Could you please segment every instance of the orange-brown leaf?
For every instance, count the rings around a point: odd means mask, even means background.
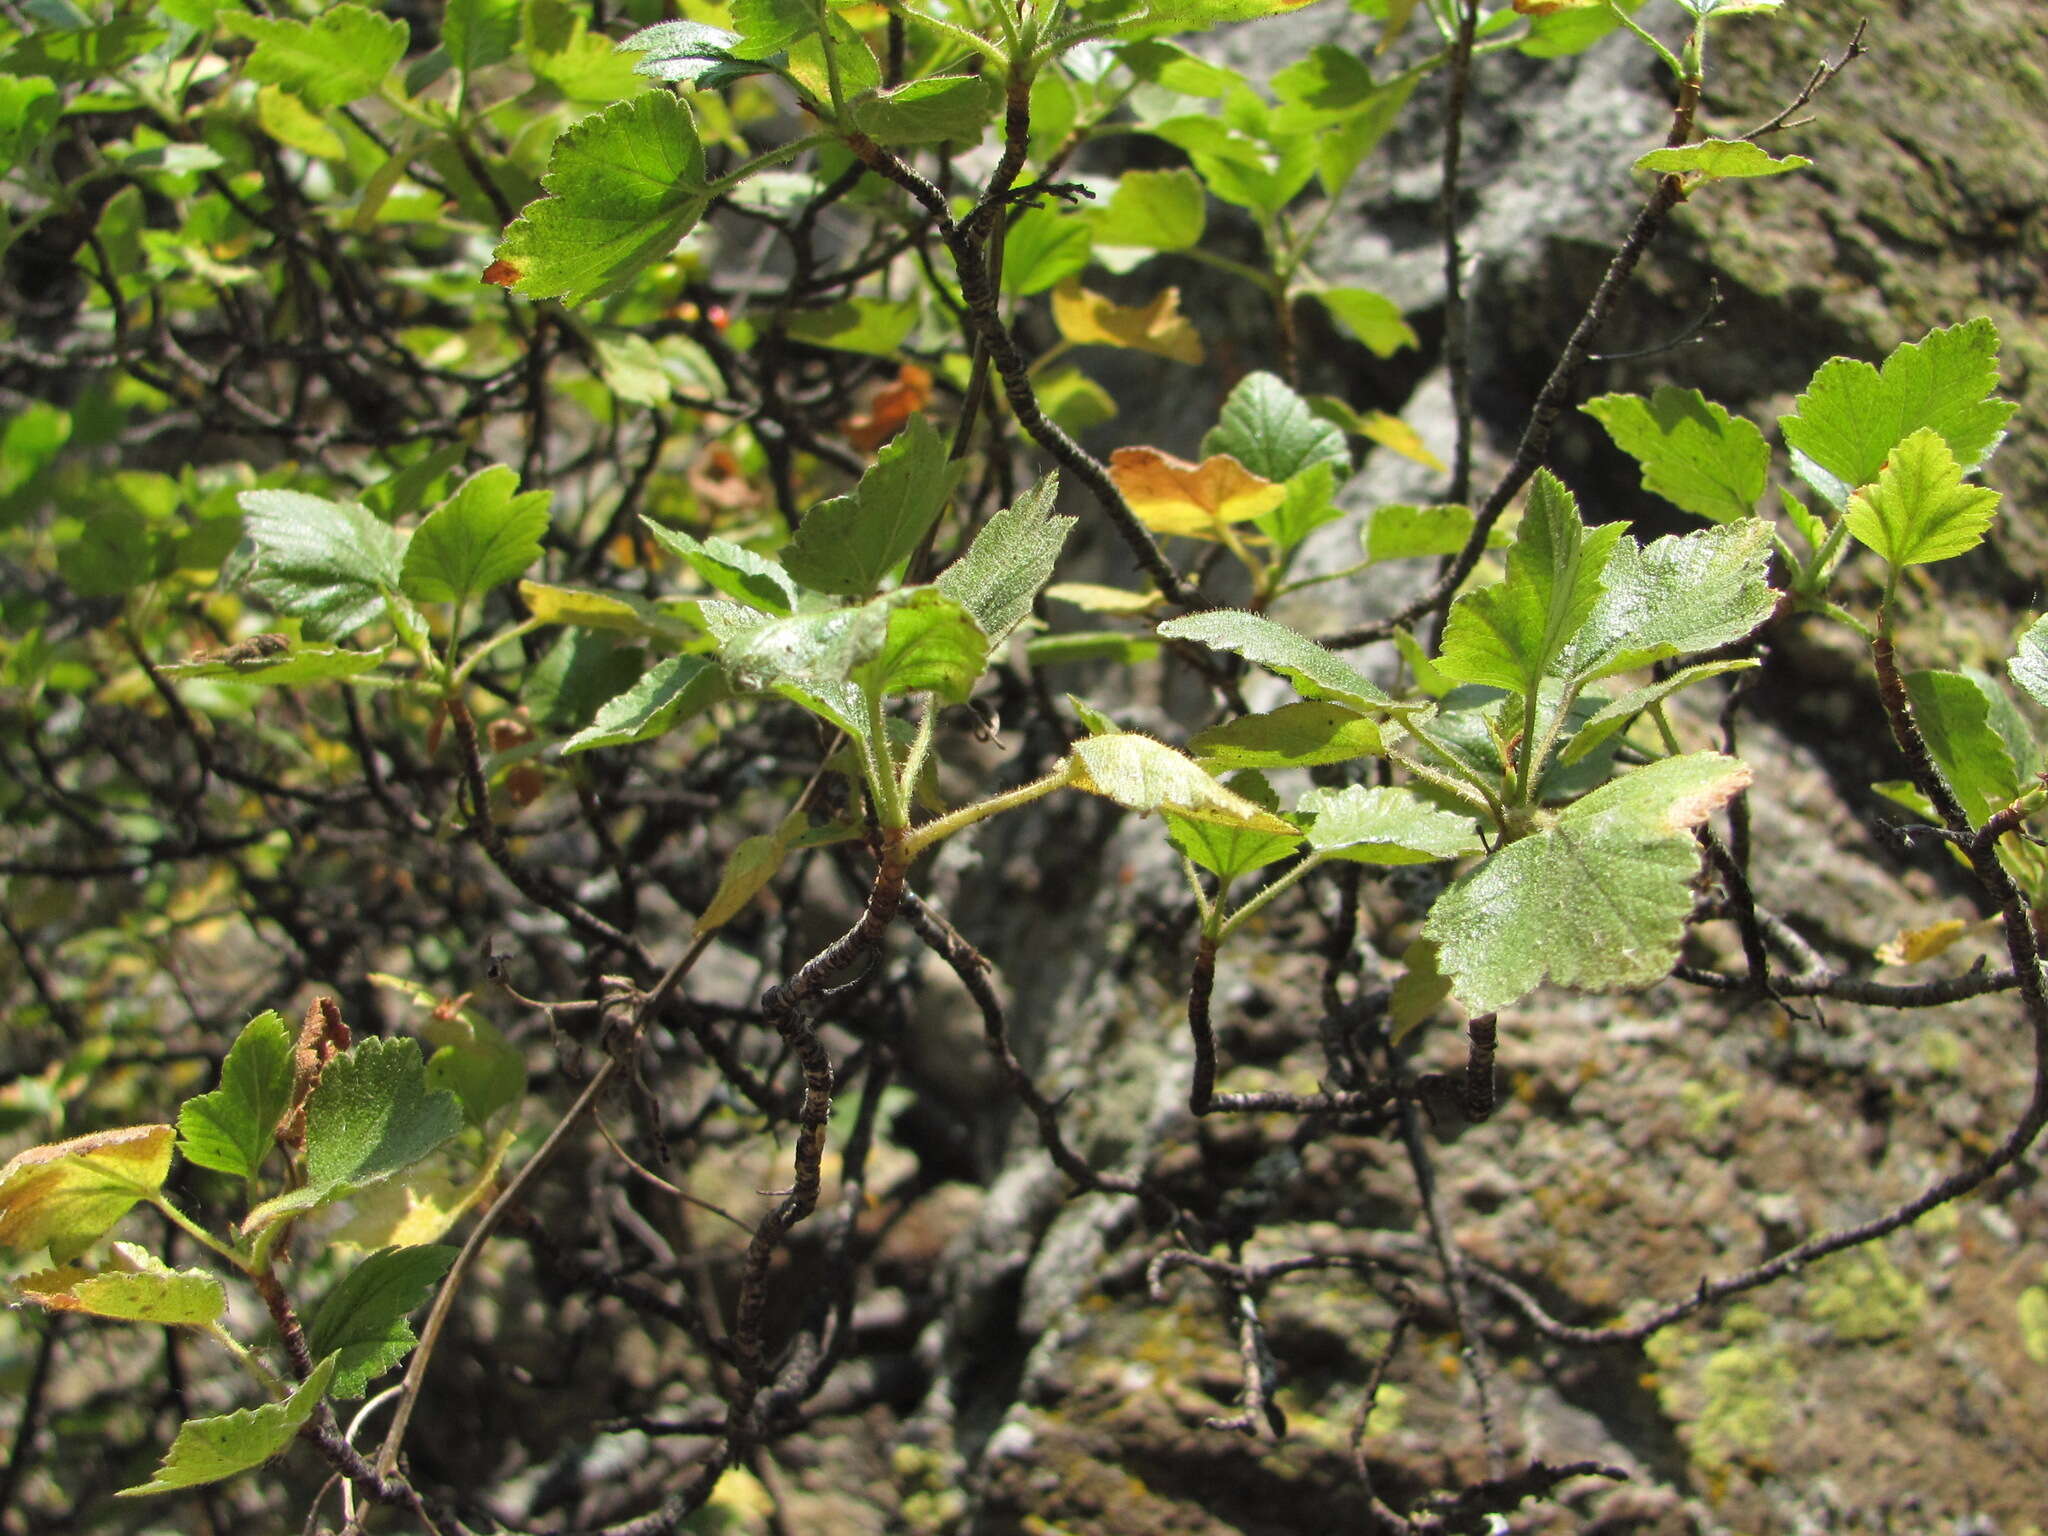
[[[929,371],[913,363],[904,363],[895,381],[883,385],[874,393],[866,412],[843,421],[842,429],[850,442],[864,452],[874,452],[896,435],[912,414],[922,410],[931,398],[933,379]]]
[[[1215,540],[1221,524],[1248,521],[1276,508],[1285,497],[1285,487],[1253,474],[1230,455],[1214,455],[1197,465],[1147,447],[1116,449],[1110,461],[1111,478],[1141,521],[1155,532]]]

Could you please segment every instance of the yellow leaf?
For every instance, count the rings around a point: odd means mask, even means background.
[[[1156,591],[1139,592],[1095,583],[1068,582],[1054,584],[1046,589],[1044,595],[1049,599],[1062,602],[1093,612],[1132,616],[1148,613],[1162,601]]]
[[[1916,965],[1943,953],[1968,934],[1972,925],[1960,919],[1948,919],[1923,928],[1903,930],[1893,939],[1876,950],[1875,957],[1882,965],[1899,966]]]
[[[1406,423],[1395,416],[1381,412],[1371,412],[1361,415],[1357,429],[1361,435],[1412,461],[1440,472],[1447,472],[1447,467],[1423,442],[1419,435]]]
[[[1121,306],[1069,279],[1057,286],[1053,295],[1054,319],[1063,336],[1072,344],[1102,344],[1142,351],[1192,365],[1202,364],[1205,354],[1200,340],[1191,323],[1180,314],[1178,288],[1166,288],[1142,308]]]
[[[138,1201],[156,1194],[168,1173],[177,1129],[169,1124],[151,1124],[103,1131],[23,1150],[0,1171],[0,1247],[28,1250],[49,1246],[53,1258],[61,1264],[78,1255]]]
[[[1607,0],[1513,0],[1513,10],[1520,14],[1535,17],[1545,16],[1556,12],[1594,8],[1605,4]]]
[[[1276,509],[1285,498],[1285,487],[1252,474],[1231,455],[1213,455],[1198,466],[1147,447],[1117,449],[1111,457],[1110,476],[1141,522],[1157,533],[1216,540],[1220,525],[1248,521]]]

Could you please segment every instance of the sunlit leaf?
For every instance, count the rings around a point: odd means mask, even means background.
[[[1693,176],[1703,181],[1770,176],[1811,167],[1813,161],[1797,154],[1775,157],[1752,141],[1707,139],[1681,147],[1655,150],[1640,156],[1634,165],[1637,170],[1659,174]]]
[[[1527,696],[1577,637],[1603,591],[1602,575],[1624,530],[1619,524],[1586,530],[1570,493],[1547,471],[1537,471],[1503,581],[1468,593],[1454,603],[1445,627],[1437,667],[1447,676]]]
[[[476,473],[424,519],[407,544],[401,570],[401,590],[418,601],[460,602],[519,576],[539,559],[548,524],[549,491],[518,492],[519,474],[501,464]]]
[[[1439,945],[1441,970],[1452,978],[1456,1000],[1475,1012],[1492,1012],[1516,1003],[1547,976],[1559,985],[1602,991],[1643,988],[1667,976],[1678,956],[1701,856],[1691,830],[1750,783],[1749,767],[1717,753],[1663,759],[1610,782],[1558,813],[1554,821],[1502,848],[1455,882],[1433,906],[1422,932]]]
[[[219,1320],[226,1309],[226,1291],[219,1277],[203,1269],[173,1269],[137,1245],[117,1242],[112,1246],[124,1267],[93,1272],[67,1266],[23,1277],[18,1283],[23,1297],[48,1310],[76,1312],[108,1319],[166,1326],[204,1327]]]
[[[669,92],[653,89],[618,104],[569,128],[555,143],[541,184],[549,195],[527,205],[498,246],[486,279],[529,298],[559,298],[572,304],[615,291],[670,252],[700,217],[710,200],[701,145],[689,110]]]
[[[179,1149],[189,1162],[246,1179],[253,1178],[274,1149],[276,1129],[293,1102],[292,1034],[279,1014],[268,1010],[246,1023],[223,1062],[219,1087],[184,1102],[178,1117]]]
[[[1261,615],[1229,610],[1213,610],[1185,616],[1159,626],[1158,633],[1164,639],[1191,641],[1241,656],[1290,680],[1305,697],[1335,701],[1362,710],[1402,711],[1418,707],[1399,704],[1356,668],[1312,640]]]
[[[150,1482],[120,1490],[116,1496],[125,1497],[165,1493],[214,1482],[260,1465],[288,1447],[327,1393],[337,1364],[332,1356],[323,1359],[286,1400],[213,1418],[188,1421],[181,1425],[171,1447]]]
[[[1873,484],[1864,485],[1851,499],[1843,516],[1848,533],[1894,566],[1930,563],[1965,553],[1980,543],[2002,497],[1996,490],[1964,483],[1961,469],[1940,432],[1924,426],[1901,441]]]
[[[1297,814],[1305,820],[1309,846],[1326,857],[1379,865],[1402,865],[1443,861],[1482,851],[1473,819],[1440,809],[1412,790],[1402,787],[1353,785],[1340,789],[1313,789],[1297,804]]]
[[[1110,456],[1110,477],[1140,520],[1154,532],[1206,539],[1217,539],[1220,525],[1249,521],[1279,508],[1286,496],[1285,487],[1255,475],[1231,456],[1216,454],[1196,465],[1148,447],[1119,448]]]
[[[1166,288],[1143,307],[1123,307],[1069,279],[1053,290],[1054,323],[1071,344],[1101,344],[1141,351],[1191,365],[1202,363],[1205,353],[1193,325],[1180,314],[1178,288]]]
[[[1244,716],[1197,734],[1189,743],[1189,752],[1211,770],[1266,769],[1313,766],[1378,755],[1387,749],[1380,724],[1344,705],[1318,701],[1289,704],[1275,711]]]
[[[638,682],[600,707],[590,724],[565,741],[561,749],[565,756],[597,748],[628,745],[663,734],[679,721],[693,717],[728,695],[723,675],[708,659],[700,656],[670,657],[656,664]]]
[[[1074,787],[1112,800],[1126,808],[1144,813],[1171,809],[1193,819],[1246,828],[1283,837],[1297,834],[1293,825],[1229,789],[1185,755],[1147,736],[1121,732],[1085,738],[1074,746],[1069,778]]]
[[[246,544],[236,563],[242,584],[277,612],[302,619],[309,639],[339,638],[385,615],[385,594],[399,590],[401,550],[398,535],[359,504],[336,502],[284,489],[241,492]]]
[[[936,578],[937,589],[961,605],[973,618],[991,646],[998,644],[1029,615],[1035,596],[1050,578],[1075,517],[1053,515],[1059,488],[1057,471],[1048,472],[1010,507],[996,512],[977,534],[967,553]]]
[[[32,1147],[20,1152],[0,1170],[0,1249],[29,1251],[47,1246],[59,1264],[76,1256],[123,1217],[136,1202],[157,1195],[169,1171],[176,1128],[167,1124],[150,1124],[97,1132],[60,1142]]]
[[[1930,332],[1921,342],[1902,344],[1878,367],[1839,356],[1822,365],[1798,399],[1796,412],[1779,422],[1796,471],[1839,511],[1854,490],[1875,482],[1896,448],[1917,430],[1931,429],[1940,435],[1963,472],[1979,469],[1994,451],[2016,406],[1990,396],[1997,386],[1998,331],[1989,318]]]
[[[1614,393],[1589,401],[1580,408],[1600,421],[1618,446],[1641,463],[1643,487],[1683,509],[1720,524],[1750,515],[1765,486],[1770,450],[1758,427],[1706,399],[1696,390],[1662,386],[1650,398]]]
[[[1201,450],[1205,456],[1226,455],[1263,480],[1282,482],[1326,462],[1341,476],[1348,477],[1352,462],[1341,431],[1313,414],[1306,401],[1277,376],[1263,371],[1249,374],[1234,387],[1223,406],[1217,426],[1204,437]]]
[[[342,105],[376,93],[387,73],[403,58],[410,33],[407,23],[356,4],[344,4],[326,8],[311,22],[257,17],[233,8],[221,10],[217,19],[231,33],[253,39],[256,45],[242,67],[250,79],[284,86],[319,107]]]

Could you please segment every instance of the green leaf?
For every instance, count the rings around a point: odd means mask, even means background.
[[[317,158],[340,161],[347,158],[347,146],[336,131],[299,96],[277,85],[261,87],[256,98],[257,118],[265,133],[280,144]]]
[[[1752,141],[1709,139],[1681,147],[1661,149],[1644,154],[1634,163],[1635,170],[1663,174],[1698,176],[1702,181],[1770,176],[1811,167],[1812,160],[1795,154],[1776,159]]]
[[[1199,246],[1205,229],[1207,198],[1198,175],[1185,167],[1166,170],[1124,172],[1107,204],[1089,217],[1095,244],[1158,251],[1184,250]]]
[[[894,590],[864,605],[766,620],[753,611],[709,600],[699,606],[704,620],[719,645],[719,657],[735,687],[745,690],[773,690],[855,735],[865,734],[865,714],[857,684],[881,694],[930,690],[957,703],[986,667],[988,642],[965,609],[934,587]]]
[[[243,585],[279,613],[302,619],[308,638],[325,639],[343,636],[385,615],[384,596],[400,586],[400,548],[397,534],[358,503],[339,503],[284,489],[241,492],[238,499],[244,513],[245,545],[236,558]]]
[[[1196,865],[1226,881],[1286,857],[1301,845],[1299,832],[1280,833],[1195,819],[1170,810],[1161,813],[1171,843]],[[1277,797],[1261,775],[1253,771],[1234,774],[1226,787],[1269,811],[1277,809]]]
[[[419,1044],[405,1037],[362,1040],[326,1064],[306,1105],[305,1175],[309,1186],[327,1191],[357,1190],[414,1165],[461,1129],[460,1108],[451,1094],[427,1091]]]
[[[1059,488],[1057,471],[1050,471],[1008,508],[998,511],[980,528],[966,553],[937,577],[934,586],[967,610],[992,647],[1000,643],[1029,615],[1035,597],[1050,579],[1067,536],[1078,519],[1053,515]]]
[[[1755,669],[1762,664],[1754,659],[1736,659],[1690,666],[1658,681],[1646,684],[1602,706],[1576,728],[1560,758],[1565,765],[1576,764],[1628,727],[1643,711],[1696,683],[1734,671]]]
[[[186,1101],[178,1114],[179,1150],[189,1162],[246,1179],[254,1178],[275,1145],[275,1129],[291,1106],[293,1090],[293,1037],[278,1012],[266,1011],[246,1023],[223,1062],[219,1088]]]
[[[157,570],[154,542],[147,519],[134,506],[113,503],[97,507],[86,518],[61,518],[52,529],[58,543],[58,569],[66,584],[81,598],[121,596],[150,580]]]
[[[1665,536],[1643,549],[1627,536],[1618,541],[1604,572],[1604,586],[1577,635],[1553,669],[1557,675],[1596,678],[1728,644],[1750,633],[1774,613],[1779,594],[1767,584],[1768,568],[1773,546],[1771,526],[1753,518],[1681,536]]]
[[[1881,371],[1863,362],[1837,357],[1820,367],[1797,402],[1797,413],[1780,419],[1786,446],[1794,451],[1794,469],[1839,511],[1854,490],[1875,481],[1897,446],[1924,427],[1939,433],[1964,472],[1980,468],[1998,444],[2015,405],[1988,397],[1997,386],[1998,332],[1990,320],[1982,318],[1930,333],[1920,342],[1901,345],[1887,358]]]
[[[976,146],[1002,98],[985,77],[950,75],[917,80],[858,102],[852,112],[855,124],[878,144],[901,145],[949,142],[958,153]]]
[[[1125,666],[1134,666],[1155,658],[1161,648],[1158,641],[1123,631],[1101,630],[1097,631],[1073,631],[1033,636],[1026,644],[1026,659],[1034,670],[1051,666],[1107,662]]]
[[[40,76],[20,77],[0,75],[0,175],[4,175],[45,142],[57,119],[61,103],[54,81]]]
[[[1151,125],[1149,132],[1186,151],[1196,172],[1213,195],[1268,219],[1276,217],[1307,184],[1316,171],[1316,140],[1307,133],[1288,139],[1280,156],[1270,156],[1262,145],[1234,131],[1214,117],[1187,116]]]
[[[1254,519],[1254,525],[1283,552],[1296,548],[1317,528],[1347,515],[1334,499],[1338,481],[1338,465],[1329,461],[1321,461],[1287,479],[1285,497],[1277,508]]]
[[[430,500],[437,500],[436,488],[468,455],[471,447],[466,440],[458,439],[424,453],[383,479],[365,489],[361,498],[364,505],[386,522],[424,509]]]
[[[456,1095],[466,1122],[473,1129],[483,1130],[496,1114],[517,1102],[525,1093],[527,1077],[523,1055],[488,1025],[478,1022],[470,1026],[469,1037],[437,1048],[426,1064],[426,1082],[430,1091],[445,1090]]]
[[[1516,540],[1508,554],[1506,580],[1459,597],[1447,619],[1437,666],[1445,675],[1527,696],[1571,645],[1593,611],[1603,589],[1602,575],[1624,531],[1619,524],[1588,530],[1582,525],[1574,498],[1549,471],[1537,471]]]
[[[401,591],[419,601],[464,602],[522,574],[541,556],[541,541],[548,528],[549,491],[517,493],[519,478],[513,469],[500,465],[478,472],[422,521],[407,546],[401,569]]]
[[[2019,640],[2015,654],[2008,663],[2008,675],[2038,705],[2048,708],[2048,616],[2036,619]]]
[[[1326,462],[1348,478],[1352,463],[1343,432],[1314,415],[1303,398],[1272,373],[1254,371],[1238,383],[1223,405],[1218,425],[1204,437],[1200,450],[1204,458],[1223,453],[1237,459],[1246,469],[1264,479],[1279,482]]]
[[[1204,59],[1187,50],[1167,41],[1150,40],[1127,43],[1115,50],[1117,60],[1137,79],[1178,94],[1220,100],[1234,87],[1245,84],[1245,78],[1235,70]]]
[[[1118,37],[1141,37],[1155,31],[1179,33],[1204,31],[1223,24],[1286,14],[1301,9],[1310,0],[1150,0],[1144,9],[1131,19],[1121,22],[1115,30]]]
[[[1408,945],[1401,958],[1405,969],[1393,986],[1387,1003],[1392,1041],[1397,1044],[1435,1012],[1450,995],[1452,982],[1438,970],[1438,948],[1431,940],[1419,938]]]
[[[1021,296],[1043,292],[1083,270],[1088,265],[1093,239],[1089,223],[1083,218],[1051,207],[1028,210],[1011,223],[1004,238],[1002,278],[1003,291]]]
[[[617,44],[619,51],[641,53],[634,66],[636,73],[654,79],[710,88],[761,70],[744,66],[732,51],[743,44],[739,35],[718,27],[691,21],[668,21],[645,27]]]
[[[630,688],[603,704],[589,725],[567,740],[560,749],[565,756],[602,747],[629,745],[661,735],[679,721],[693,717],[728,695],[720,669],[701,656],[679,656],[662,660]]]
[[[926,417],[915,414],[866,471],[854,493],[819,504],[806,515],[780,557],[791,578],[812,590],[842,596],[864,596],[875,591],[884,577],[911,554],[942,511],[963,466],[948,460],[945,445]]]
[[[1848,533],[1895,567],[1933,562],[1965,553],[1980,543],[2002,496],[1992,489],[1964,484],[1962,471],[1943,436],[1932,427],[1922,427],[1902,440],[1874,483],[1863,486],[1851,499],[1843,516]]]
[[[1757,426],[1706,400],[1697,390],[1663,386],[1647,401],[1638,395],[1612,394],[1587,402],[1580,408],[1600,421],[1618,446],[1641,463],[1643,487],[1691,513],[1720,524],[1748,515],[1765,488],[1770,450]]]
[[[871,299],[851,299],[824,308],[797,310],[789,315],[786,329],[789,339],[811,346],[885,357],[893,356],[902,346],[915,325],[918,311],[914,302]]]
[[[51,1310],[77,1312],[108,1319],[166,1326],[206,1327],[222,1318],[226,1307],[226,1290],[218,1277],[201,1269],[174,1270],[136,1244],[116,1243],[113,1247],[129,1268],[89,1273],[66,1267],[22,1278],[18,1285],[26,1299]]]
[[[463,1127],[462,1107],[452,1093],[428,1091],[420,1048],[414,1039],[368,1038],[327,1062],[306,1104],[305,1186],[265,1202],[250,1212],[242,1229],[253,1234],[283,1215],[313,1209],[351,1195],[418,1163]]]
[[[30,6],[26,9],[46,12],[6,51],[5,64],[10,73],[24,77],[47,76],[60,83],[79,83],[105,80],[115,76],[122,66],[164,43],[168,34],[143,14],[113,14],[102,20],[86,18],[82,26],[47,25],[48,7]],[[75,17],[83,14],[64,6]],[[19,35],[10,27],[9,37]]]
[[[1564,809],[1550,824],[1504,847],[1452,884],[1431,910],[1422,934],[1439,945],[1441,970],[1452,978],[1457,1001],[1476,1013],[1508,1008],[1548,977],[1560,985],[1599,991],[1647,987],[1668,975],[1678,955],[1701,857],[1691,830],[1751,782],[1748,766],[1719,754],[1701,753],[1658,761],[1611,782]]]
[[[121,1490],[115,1496],[126,1497],[164,1493],[215,1482],[262,1464],[288,1447],[327,1393],[335,1368],[333,1357],[323,1358],[302,1384],[285,1400],[212,1418],[186,1421],[150,1482]]]
[[[654,344],[646,338],[633,333],[595,332],[589,337],[599,375],[615,398],[622,403],[655,407],[666,405],[673,397],[673,380]]]
[[[1829,530],[1826,524],[1812,513],[1802,500],[1788,488],[1780,487],[1780,504],[1801,539],[1812,554],[1818,554],[1828,543]]]
[[[418,1341],[404,1318],[427,1301],[437,1281],[450,1268],[458,1249],[442,1245],[385,1248],[362,1259],[329,1291],[307,1325],[307,1345],[315,1357],[335,1359],[331,1395],[343,1399],[361,1398],[370,1382],[403,1361]]]
[[[784,616],[793,610],[798,600],[798,590],[780,563],[716,536],[700,541],[688,534],[645,518],[641,519],[655,541],[686,562],[710,587],[763,612]]]
[[[1379,755],[1387,749],[1379,723],[1343,705],[1325,702],[1299,702],[1268,713],[1248,715],[1202,732],[1189,742],[1189,752],[1211,770],[1255,769],[1260,770],[1320,765]]]
[[[891,593],[885,601],[888,611],[885,638],[875,655],[851,668],[850,679],[875,696],[929,691],[952,703],[964,703],[987,666],[990,643],[964,606],[933,586]]]
[[[2019,796],[2019,772],[2012,755],[1992,719],[1993,702],[1984,683],[1959,672],[1930,670],[1907,673],[1904,681],[1914,717],[1934,759],[1975,826]]]
[[[734,0],[731,9],[731,20],[739,35],[738,52],[747,58],[766,58],[787,48],[789,44],[816,31],[820,10],[804,0]]]
[[[1151,738],[1136,733],[1121,732],[1087,737],[1074,745],[1069,772],[1073,787],[1105,797],[1140,814],[1172,809],[1193,820],[1240,827],[1281,837],[1296,836],[1298,828],[1226,787],[1183,754]]]
[[[726,858],[715,892],[694,925],[694,933],[700,937],[723,926],[746,907],[782,866],[790,849],[789,839],[780,828],[776,834],[758,834],[742,840]]]
[[[169,1170],[175,1129],[167,1124],[150,1124],[104,1131],[26,1149],[0,1168],[0,1249],[26,1252],[47,1246],[58,1263],[68,1262],[121,1219],[137,1201],[157,1195]]]
[[[666,257],[700,218],[710,199],[701,144],[688,109],[669,92],[653,89],[572,126],[554,144],[541,185],[551,195],[528,204],[498,246],[487,278],[529,298],[560,298],[571,305],[620,290],[643,270]]]
[[[755,609],[707,599],[698,605],[701,621],[717,643],[719,659],[734,690],[744,692],[773,691],[853,735],[864,735],[864,709],[857,689],[847,680],[853,668],[874,655],[887,638],[886,602],[778,618],[766,618]]]
[[[442,17],[442,41],[453,66],[466,77],[511,57],[520,33],[520,0],[450,0]]]
[[[253,39],[257,45],[242,67],[248,78],[289,88],[315,107],[339,106],[377,93],[389,71],[404,57],[409,37],[408,24],[354,3],[327,8],[312,23],[262,18],[231,9],[221,11],[217,20],[231,33]]]
[[[646,84],[627,55],[617,52],[609,36],[590,33],[586,7],[566,0],[524,0],[521,9],[523,60],[537,81],[569,101],[602,107],[632,94]]]
[[[1365,556],[1372,563],[1392,559],[1447,556],[1459,553],[1470,539],[1475,520],[1469,508],[1453,504],[1425,506],[1394,504],[1377,508],[1362,531],[1361,542]]]
[[[1379,88],[1366,61],[1354,51],[1323,42],[1275,73],[1268,84],[1277,101],[1297,110],[1298,119],[1324,124],[1348,115],[1370,100]]]
[[[679,645],[698,638],[696,631],[680,620],[660,611],[651,602],[633,595],[556,586],[523,580],[517,589],[531,616],[540,622],[637,635]]]
[[[1312,789],[1298,803],[1297,814],[1311,819],[1305,825],[1310,848],[1327,857],[1388,866],[1438,862],[1482,851],[1473,819],[1440,809],[1409,788],[1355,785],[1340,789]]]
[[[1185,616],[1162,625],[1156,631],[1163,639],[1192,641],[1235,654],[1288,679],[1305,698],[1330,700],[1364,710],[1402,711],[1418,707],[1398,703],[1349,663],[1312,640],[1263,616],[1232,610],[1213,610]]]
[[[827,103],[831,98],[832,76],[826,62],[827,36],[836,67],[841,98],[851,104],[881,85],[881,72],[874,55],[865,40],[840,13],[820,5],[826,28],[797,39],[788,47],[787,74],[816,100]]]
[[[1377,292],[1353,288],[1313,289],[1310,295],[1323,306],[1337,324],[1379,357],[1386,358],[1405,348],[1420,347],[1419,338],[1394,301]]]

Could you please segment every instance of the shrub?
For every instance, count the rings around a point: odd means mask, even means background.
[[[108,1370],[95,1420],[118,1440],[121,1494],[201,1491],[307,1440],[357,1521],[382,1505],[430,1530],[482,1529],[546,1503],[507,1487],[552,1452],[424,1422],[462,1305],[485,1310],[494,1351],[471,1382],[550,1378],[585,1295],[639,1318],[660,1365],[559,1382],[580,1445],[620,1427],[687,1436],[593,1516],[605,1531],[662,1531],[740,1507],[854,1359],[877,1233],[936,1172],[881,1189],[878,1144],[918,1111],[898,956],[918,944],[957,980],[982,1023],[992,1075],[1071,1188],[1116,1206],[1156,1294],[1186,1268],[1226,1298],[1243,1375],[1217,1436],[1286,1434],[1262,1308],[1290,1276],[1346,1270],[1385,1341],[1352,1440],[1419,1321],[1457,1334],[1492,1466],[1388,1503],[1361,1453],[1354,1498],[1390,1531],[1470,1530],[1605,1464],[1511,1463],[1491,1410],[1485,1308],[1560,1346],[1626,1345],[1906,1226],[2015,1164],[2048,1118],[2048,1006],[2032,918],[2048,869],[2025,825],[2044,802],[2034,705],[2048,707],[2048,627],[2025,630],[2002,678],[1901,663],[1902,576],[1977,546],[2000,498],[1975,480],[2007,429],[1992,322],[1960,318],[1870,363],[1824,361],[1776,435],[1683,387],[1578,400],[1593,343],[1642,256],[1686,200],[1807,164],[1767,148],[1861,47],[1820,68],[1776,118],[1738,139],[1697,132],[1708,40],[1774,3],[1691,0],[1677,47],[1608,4],[1357,5],[1378,22],[1367,52],[1322,43],[1255,81],[1171,39],[1290,11],[1288,0],[837,7],[792,0],[587,11],[553,0],[251,11],[162,0],[15,15],[0,76],[11,310],[4,494],[9,1118],[21,1151],[0,1175],[26,1392],[0,1504],[37,1529],[86,1464],[72,1441],[33,1486],[29,1461],[79,1314],[166,1329],[167,1369]],[[1491,1116],[1518,1009],[1538,986],[1634,991],[1671,979],[1755,1005],[1824,998],[1910,1009],[2016,992],[2031,1035],[2034,1092],[2020,1117],[1911,1199],[1596,1326],[1557,1319],[1515,1275],[1461,1251],[1433,1198],[1431,1129]],[[1012,1042],[1002,987],[939,895],[1001,874],[925,859],[997,819],[1043,827],[1076,795],[1157,819],[1188,874],[1186,1135],[1235,1117],[1271,1156],[1236,1190],[1192,1190],[1159,1160],[1120,1163]],[[1661,62],[1675,101],[1643,203],[1493,483],[1477,485],[1458,217],[1467,82],[1495,51],[1557,56],[1612,36]],[[1774,631],[1839,624],[1863,642],[1904,776],[1873,748],[1869,775],[1969,871],[2009,962],[1902,985],[1844,973],[1751,887],[1749,786],[1732,725]],[[1310,386],[1304,319],[1383,357],[1420,344],[1395,303],[1315,276],[1329,215],[1426,80],[1444,88],[1445,351],[1458,417],[1448,464],[1401,421]],[[1117,399],[1081,362],[1116,348],[1165,388],[1207,365],[1196,320],[1148,262],[1201,262],[1267,306],[1271,351],[1234,382],[1194,462],[1116,435]],[[1213,1013],[1218,971],[1259,960],[1282,913],[1321,920],[1320,1086],[1225,1091]],[[1412,1166],[1425,1244],[1249,1254],[1301,1145],[1385,1134]],[[1543,468],[1555,434],[1597,425],[1692,531],[1644,540]],[[1301,596],[1381,566],[1422,574],[1393,614],[1312,635]],[[905,1518],[945,1527],[968,1507],[952,1450],[906,1447]],[[1365,883],[1424,896],[1384,983],[1360,975]],[[1201,688],[1208,716],[1175,743],[1134,727],[1126,701],[1159,672]],[[1441,474],[1431,505],[1352,506],[1361,447]],[[788,1185],[769,1199],[703,1189],[783,1136]],[[1469,1041],[1462,1073],[1422,1068],[1454,1017]],[[1743,967],[1714,969],[1692,940],[1732,924]],[[1055,696],[1047,674],[1082,662],[1103,705]],[[166,1448],[138,1403],[169,1391],[181,1422]],[[1901,959],[1934,959],[1958,924],[1902,936]],[[699,976],[755,968],[757,1004]],[[1038,830],[1041,872],[1087,855]],[[78,1495],[108,1529],[149,1517]],[[296,1036],[272,1005],[314,993]]]

